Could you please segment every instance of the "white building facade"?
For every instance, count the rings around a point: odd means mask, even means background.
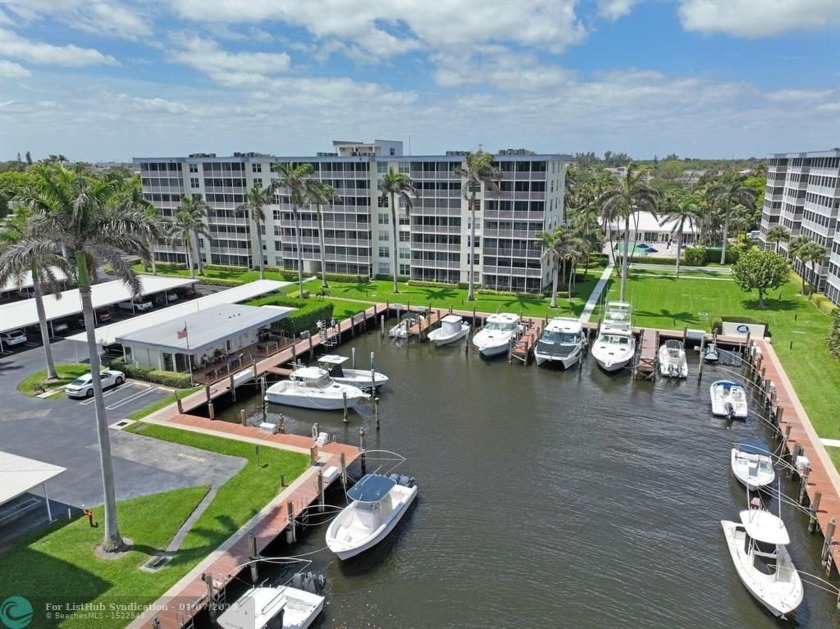
[[[256,267],[256,225],[234,209],[244,201],[246,192],[258,181],[264,189],[277,177],[271,166],[278,163],[312,164],[313,178],[334,187],[342,202],[322,207],[326,272],[371,277],[388,277],[394,274],[414,280],[456,283],[468,282],[469,262],[470,214],[464,192],[466,182],[454,174],[454,168],[465,165],[466,151],[437,156],[403,156],[401,142],[378,140],[372,143],[334,141],[335,153],[320,153],[314,157],[278,157],[239,152],[228,158],[203,153],[180,158],[134,158],[140,169],[144,197],[160,209],[165,217],[173,217],[185,195],[200,194],[213,210],[206,220],[212,240],[200,238],[197,247],[204,263]],[[519,150],[495,154],[495,164],[501,172],[499,195],[482,188],[476,192],[476,284],[486,288],[535,293],[550,285],[552,269],[544,264],[536,232],[549,231],[564,223],[565,173],[571,157],[564,155],[538,155]],[[297,269],[298,257],[294,220],[289,196],[280,191],[265,209],[262,261],[266,266],[289,270]],[[402,206],[398,211],[397,258],[393,259],[391,214],[387,202],[382,200],[379,183],[389,169],[409,174],[417,192],[409,215]],[[316,207],[308,205],[300,208],[301,252],[305,274],[322,270]],[[162,243],[156,249],[157,260],[185,264],[184,246]]]
[[[829,262],[820,269],[817,290],[824,292],[833,303],[840,305],[840,233],[837,228],[840,211],[840,148],[828,151],[801,153],[773,154],[769,158],[764,204],[762,210],[760,242],[764,248],[775,248],[775,244],[766,240],[766,232],[775,225],[781,225],[789,231],[790,237],[805,236],[826,248]],[[788,243],[781,242],[778,250],[788,256]],[[805,272],[800,262],[796,262],[796,270],[801,273]]]

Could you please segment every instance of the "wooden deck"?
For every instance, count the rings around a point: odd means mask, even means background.
[[[640,331],[639,349],[636,361],[635,372],[646,379],[649,379],[655,376],[657,355],[659,344],[659,331],[655,329],[645,328]]]
[[[439,309],[429,309],[426,316],[419,319],[417,323],[411,326],[408,330],[408,335],[424,338],[429,334],[427,333],[439,323],[440,319],[448,313],[447,311]]]
[[[512,346],[509,355],[509,362],[513,362],[514,358],[527,365],[530,359],[532,349],[539,339],[542,333],[545,323],[545,319],[534,318],[522,319],[523,326],[526,328],[523,333]]]

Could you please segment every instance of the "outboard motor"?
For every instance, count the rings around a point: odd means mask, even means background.
[[[724,407],[727,415],[727,419],[732,420],[733,418],[734,412],[734,408],[731,403],[727,402]]]

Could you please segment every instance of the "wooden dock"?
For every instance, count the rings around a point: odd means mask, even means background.
[[[517,359],[527,366],[530,358],[532,349],[539,339],[544,328],[545,320],[536,318],[531,318],[522,320],[525,330],[522,334],[511,347],[509,354],[509,362],[513,363],[513,359]]]
[[[440,319],[449,312],[438,309],[429,309],[426,316],[420,318],[417,323],[411,326],[408,330],[408,335],[422,338],[439,323]]]
[[[655,329],[645,328],[641,330],[635,367],[635,374],[649,380],[654,377],[656,372],[657,353],[659,346],[659,332]]]

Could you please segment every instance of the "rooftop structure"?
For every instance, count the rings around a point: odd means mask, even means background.
[[[0,505],[4,504],[39,486],[43,489],[48,518],[52,520],[48,496],[46,490],[46,482],[65,472],[66,468],[5,452],[0,451]]]

